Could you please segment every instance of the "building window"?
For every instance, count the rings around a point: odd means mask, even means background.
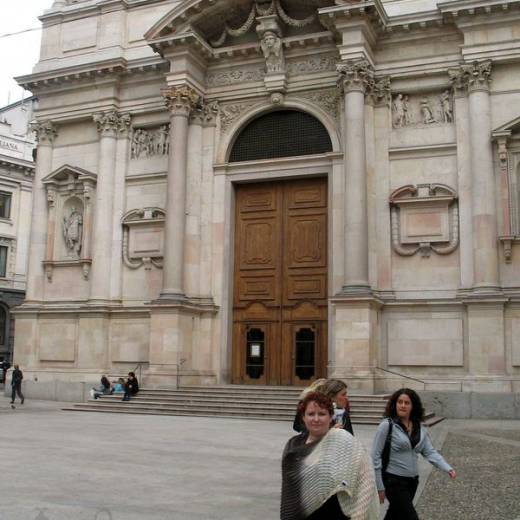
[[[6,246],[0,246],[0,277],[5,278],[6,276],[7,261],[8,253],[8,247]]]
[[[280,110],[263,115],[249,123],[239,135],[232,149],[229,162],[235,162],[279,158],[315,154],[320,154],[332,151],[332,144],[328,132],[322,123],[309,114],[291,110]]]
[[[1,192],[0,193],[0,218],[4,218],[6,219],[10,217],[11,201],[12,196],[11,193]]]

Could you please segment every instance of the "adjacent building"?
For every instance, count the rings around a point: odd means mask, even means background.
[[[0,362],[6,361],[11,363],[14,339],[14,319],[10,310],[23,302],[25,295],[32,199],[32,186],[34,175],[34,162],[35,142],[29,125],[37,102],[33,96],[24,100],[9,105],[0,109]]]
[[[17,80],[39,97],[35,128],[38,143],[26,301],[17,312],[15,359],[42,390],[60,384],[62,398],[73,385],[141,367],[145,386],[175,386],[178,373],[183,384],[248,383],[259,385],[305,385],[318,376],[347,378],[352,389],[381,392],[405,381],[422,389],[511,393],[520,391],[520,42],[520,0],[218,0],[58,0],[43,15],[42,57],[31,74]]]

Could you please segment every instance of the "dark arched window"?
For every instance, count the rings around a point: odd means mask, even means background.
[[[263,115],[254,120],[245,127],[238,137],[231,151],[229,162],[235,162],[277,158],[324,153],[332,151],[332,145],[329,134],[321,122],[309,114],[293,110],[280,110]]]

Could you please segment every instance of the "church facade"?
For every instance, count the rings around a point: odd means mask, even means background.
[[[170,387],[180,384],[306,385],[317,377],[331,376],[347,380],[351,389],[373,392],[408,384],[420,389],[512,393],[520,390],[520,1],[446,0],[59,0],[44,14],[41,58],[31,74],[17,79],[40,99],[34,127],[38,142],[26,300],[17,312],[15,359],[30,380],[64,385],[98,380],[100,373],[124,373],[139,367],[145,386]]]

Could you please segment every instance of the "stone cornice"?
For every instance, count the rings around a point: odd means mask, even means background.
[[[0,174],[4,175],[6,173],[21,173],[25,177],[33,177],[35,170],[35,164],[31,162],[21,159],[0,155]]]
[[[162,71],[166,72],[168,68],[167,62],[157,57],[151,59],[128,62],[122,58],[115,60],[100,61],[93,63],[56,69],[51,71],[38,73],[16,77],[15,79],[23,88],[33,91],[48,87],[52,87],[91,81],[96,78],[105,78],[116,77],[152,71]]]
[[[506,13],[515,8],[520,7],[520,0],[452,0],[450,1],[438,2],[437,7],[445,19],[456,19],[466,15],[471,17],[482,14],[487,15],[501,12]]]

